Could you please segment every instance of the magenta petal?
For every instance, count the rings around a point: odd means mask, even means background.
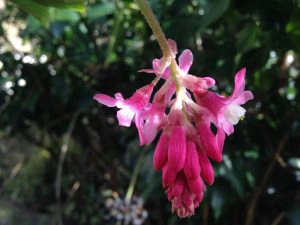
[[[214,173],[213,168],[211,164],[204,151],[200,149],[198,149],[199,163],[200,161],[201,171],[201,177],[210,185],[212,185],[214,181]]]
[[[243,67],[240,71],[239,70],[235,76],[235,85],[234,90],[232,96],[232,98],[236,98],[235,97],[240,95],[244,90],[245,86],[245,79],[246,69],[244,68]]]
[[[251,91],[243,91],[239,96],[231,101],[232,104],[241,105],[245,104],[248,101],[254,98],[254,97]]]
[[[154,153],[153,162],[154,167],[157,171],[161,170],[166,163],[167,161],[168,154],[169,136],[162,134],[158,142]]]
[[[191,51],[187,49],[185,50],[184,50],[182,54],[180,56],[178,60],[179,60],[179,65],[180,69],[184,71],[185,73],[189,73],[188,72],[193,62],[193,55]]]
[[[194,180],[188,180],[188,184],[190,188],[191,191],[198,197],[200,197],[202,192],[204,188],[204,185],[202,180],[199,176],[198,179]]]
[[[156,72],[152,69],[142,69],[137,72],[140,72],[150,73],[154,73]]]
[[[172,193],[173,197],[177,197],[177,196],[181,195],[184,189],[185,183],[184,179],[181,173],[179,174],[178,175],[175,181],[173,186],[172,187]]]
[[[218,128],[217,135],[216,135],[218,146],[219,149],[222,154],[225,138],[225,132],[220,128]]]
[[[203,80],[205,80],[207,87],[207,89],[213,86],[214,84],[215,86],[215,80],[213,78],[209,77],[202,77]]]
[[[168,39],[167,41],[170,48],[173,54],[176,55],[177,53],[177,45],[176,41],[172,40],[173,39]]]
[[[194,142],[188,141],[187,145],[186,158],[184,168],[184,173],[186,176],[188,180],[194,180],[198,178],[200,174],[200,167],[198,158],[198,154],[196,148],[196,146]]]
[[[187,209],[190,209],[192,204],[193,204],[194,196],[196,196],[192,194],[194,193],[192,193],[187,189],[185,189],[182,196],[182,201],[183,203]]]
[[[213,160],[217,162],[221,162],[222,160],[222,156],[221,152],[218,147],[216,138],[214,134],[212,132],[210,128],[210,123],[205,121],[201,121],[202,119],[197,123],[197,130],[200,137],[201,142],[208,156]]]
[[[117,105],[116,104],[117,100],[116,99],[104,94],[97,94],[92,98],[94,99],[100,103],[105,105],[109,107],[113,107]]]
[[[163,187],[165,188],[173,184],[175,180],[178,173],[167,164],[166,163],[162,170],[163,174],[162,172]]]
[[[170,137],[169,145],[168,150],[168,163],[170,167],[174,170],[178,172],[183,168],[186,157],[186,141],[185,130],[183,126],[174,126],[172,129]]]
[[[129,127],[131,124],[133,118],[135,114],[135,110],[134,112],[130,107],[125,107],[121,109],[117,112],[117,116],[119,123],[119,125]]]
[[[211,111],[213,115],[217,118],[219,113],[220,113],[224,106],[226,106],[228,99],[219,96],[213,92],[208,90],[204,92],[198,91],[194,91],[195,95],[197,104],[206,108],[210,111]]]

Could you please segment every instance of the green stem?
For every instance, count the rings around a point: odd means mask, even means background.
[[[142,13],[146,19],[146,20],[153,32],[158,42],[163,53],[163,56],[167,58],[171,57],[172,55],[172,53],[168,45],[168,43],[164,34],[160,26],[160,25],[152,11],[146,0],[135,0],[141,10]]]
[[[135,167],[133,173],[132,178],[129,185],[125,196],[125,200],[126,202],[130,202],[132,197],[137,180],[140,170],[143,164],[144,156],[146,151],[144,150],[142,154],[141,154]]]

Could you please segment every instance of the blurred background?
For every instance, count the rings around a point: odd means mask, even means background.
[[[113,225],[175,225],[242,225],[300,225],[300,219],[300,58],[300,0],[294,0],[163,0],[149,0],[151,5],[167,36],[177,41],[179,52],[189,47],[194,55],[194,63],[190,72],[199,76],[210,76],[216,79],[219,93],[230,94],[234,84],[234,75],[242,66],[247,68],[247,88],[253,92],[255,99],[246,104],[247,117],[235,127],[235,133],[226,140],[224,151],[224,161],[220,164],[214,163],[216,178],[213,186],[207,186],[204,200],[193,217],[181,220],[171,213],[171,208],[161,184],[161,175],[152,169],[152,156],[155,145],[140,147],[137,132],[134,127],[119,127],[115,117],[117,110],[104,107],[92,100],[93,95],[100,92],[111,95],[121,91],[127,98],[138,88],[150,82],[153,76],[136,72],[143,68],[151,68],[152,58],[161,58],[161,53],[150,30],[133,0],[90,0],[85,2],[85,10],[79,4],[81,0],[69,1],[71,5],[52,5],[60,8],[46,8],[59,1],[24,0],[0,1],[0,225],[63,225],[94,225],[98,224]],[[132,195],[132,202],[126,203],[125,198]]]

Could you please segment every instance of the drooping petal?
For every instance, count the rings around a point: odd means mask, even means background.
[[[179,59],[179,66],[182,71],[186,74],[187,74],[193,62],[193,56],[192,52],[188,49],[187,49],[183,51],[181,55],[180,54],[178,61]]]
[[[190,189],[196,196],[200,198],[202,191],[203,193],[204,185],[202,180],[199,175],[198,178],[195,180],[188,180],[188,184]]]
[[[97,94],[92,98],[95,100],[102,104],[103,104],[109,107],[112,107],[116,106],[117,99],[116,101],[116,99],[104,94]]]
[[[197,125],[196,123],[198,133],[200,137],[201,144],[202,144],[204,149],[209,157],[213,160],[217,162],[221,162],[222,160],[222,152],[218,147],[217,139],[211,130],[209,121],[204,121],[201,117],[199,120],[198,118]]]
[[[162,170],[162,175],[163,187],[166,188],[172,185],[174,182],[178,173],[178,172],[171,168],[168,164],[169,163],[165,164],[165,165]]]
[[[174,183],[174,184],[171,189],[172,193],[173,196],[176,197],[182,194],[183,191],[185,187],[185,181],[183,175],[180,173],[179,173]]]
[[[218,148],[220,151],[222,153],[224,145],[225,137],[225,132],[219,127],[216,135],[218,146]]]
[[[188,141],[187,145],[186,158],[184,166],[184,173],[187,178],[187,180],[195,180],[199,177],[200,173],[200,167],[198,158],[198,154],[196,148],[196,146],[194,142]]]
[[[186,156],[186,139],[185,130],[183,126],[173,126],[170,136],[170,138],[168,150],[168,163],[170,167],[174,170],[178,172],[183,168],[185,162]]]
[[[162,134],[159,140],[155,149],[153,160],[154,169],[158,171],[161,170],[166,163],[167,161],[168,154],[169,136],[165,134]]]
[[[198,149],[199,163],[200,161],[201,171],[201,177],[210,185],[212,185],[214,181],[214,173],[213,168],[211,164],[204,151],[200,149]]]

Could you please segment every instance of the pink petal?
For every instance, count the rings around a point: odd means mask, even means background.
[[[244,92],[245,84],[245,79],[246,69],[244,68],[243,67],[240,71],[239,70],[235,76],[235,85],[234,90],[232,96],[232,98],[234,98],[238,96],[242,93],[243,90]]]
[[[133,110],[131,109],[133,108],[127,107],[125,105],[125,107],[121,109],[117,112],[117,116],[119,123],[119,125],[123,126],[130,127],[132,120],[136,112]]]
[[[190,189],[196,196],[200,198],[201,196],[202,191],[203,193],[204,185],[202,180],[199,176],[198,179],[194,180],[188,180],[188,184]]]
[[[186,139],[185,130],[183,126],[174,126],[171,131],[169,144],[168,151],[168,163],[170,167],[174,170],[178,172],[183,168],[186,157]]]
[[[153,162],[154,167],[157,171],[161,170],[166,163],[167,161],[168,154],[169,136],[162,134],[158,142],[154,153]]]
[[[212,185],[214,181],[214,173],[213,168],[204,151],[200,149],[198,149],[199,163],[200,161],[201,171],[201,177],[210,185]]]
[[[215,85],[215,80],[213,78],[209,77],[202,77],[203,80],[205,80],[207,87],[207,89]]]
[[[186,208],[190,209],[193,203],[193,201],[195,197],[194,197],[195,195],[186,188],[183,193],[182,197],[182,201],[184,204]]]
[[[94,99],[100,103],[105,105],[109,107],[113,107],[117,105],[116,104],[117,100],[107,95],[103,94],[97,94],[92,98]]]
[[[193,62],[193,55],[191,51],[187,49],[186,50],[185,49],[181,55],[180,54],[179,61],[179,65],[180,69],[184,71],[185,73],[189,73],[188,72]]]
[[[234,131],[234,126],[227,121],[223,114],[220,114],[218,118],[218,122],[220,127],[224,130],[224,132],[228,135],[232,134]]]
[[[168,41],[168,44],[173,54],[176,55],[178,53],[177,50],[177,45],[176,41],[175,41],[171,39],[166,40]]]
[[[189,180],[194,180],[198,178],[200,174],[200,167],[198,158],[198,154],[196,148],[196,146],[194,142],[188,141],[187,145],[186,158],[184,166],[184,173],[186,176],[188,181]]]
[[[217,118],[219,113],[220,113],[224,106],[226,106],[228,99],[219,96],[213,92],[208,90],[203,92],[203,91],[196,90],[194,93],[194,95],[196,99],[197,104],[206,108]]]
[[[243,91],[240,95],[231,102],[232,104],[241,105],[245,104],[246,102],[254,98],[254,97],[251,91]]]
[[[174,182],[178,173],[178,172],[171,168],[168,164],[168,162],[162,169],[162,175],[163,187],[165,188],[171,186]]]
[[[152,69],[142,69],[137,72],[151,73],[155,73],[156,72]]]
[[[218,128],[217,135],[216,135],[218,146],[219,149],[221,153],[222,153],[224,145],[225,138],[225,134],[223,130],[220,128]]]
[[[125,100],[125,104],[129,106],[138,110],[141,110],[149,103],[150,99],[154,86],[155,85],[151,83],[137,90],[136,91],[128,100]]]
[[[197,130],[200,137],[201,142],[208,156],[213,160],[217,162],[221,162],[222,160],[222,156],[221,151],[218,147],[216,138],[214,134],[212,132],[210,128],[210,123],[201,119],[198,121],[197,122]]]
[[[172,193],[173,197],[176,197],[182,194],[183,191],[185,186],[185,182],[184,178],[181,173],[179,174],[178,175],[173,186],[172,187]]]

